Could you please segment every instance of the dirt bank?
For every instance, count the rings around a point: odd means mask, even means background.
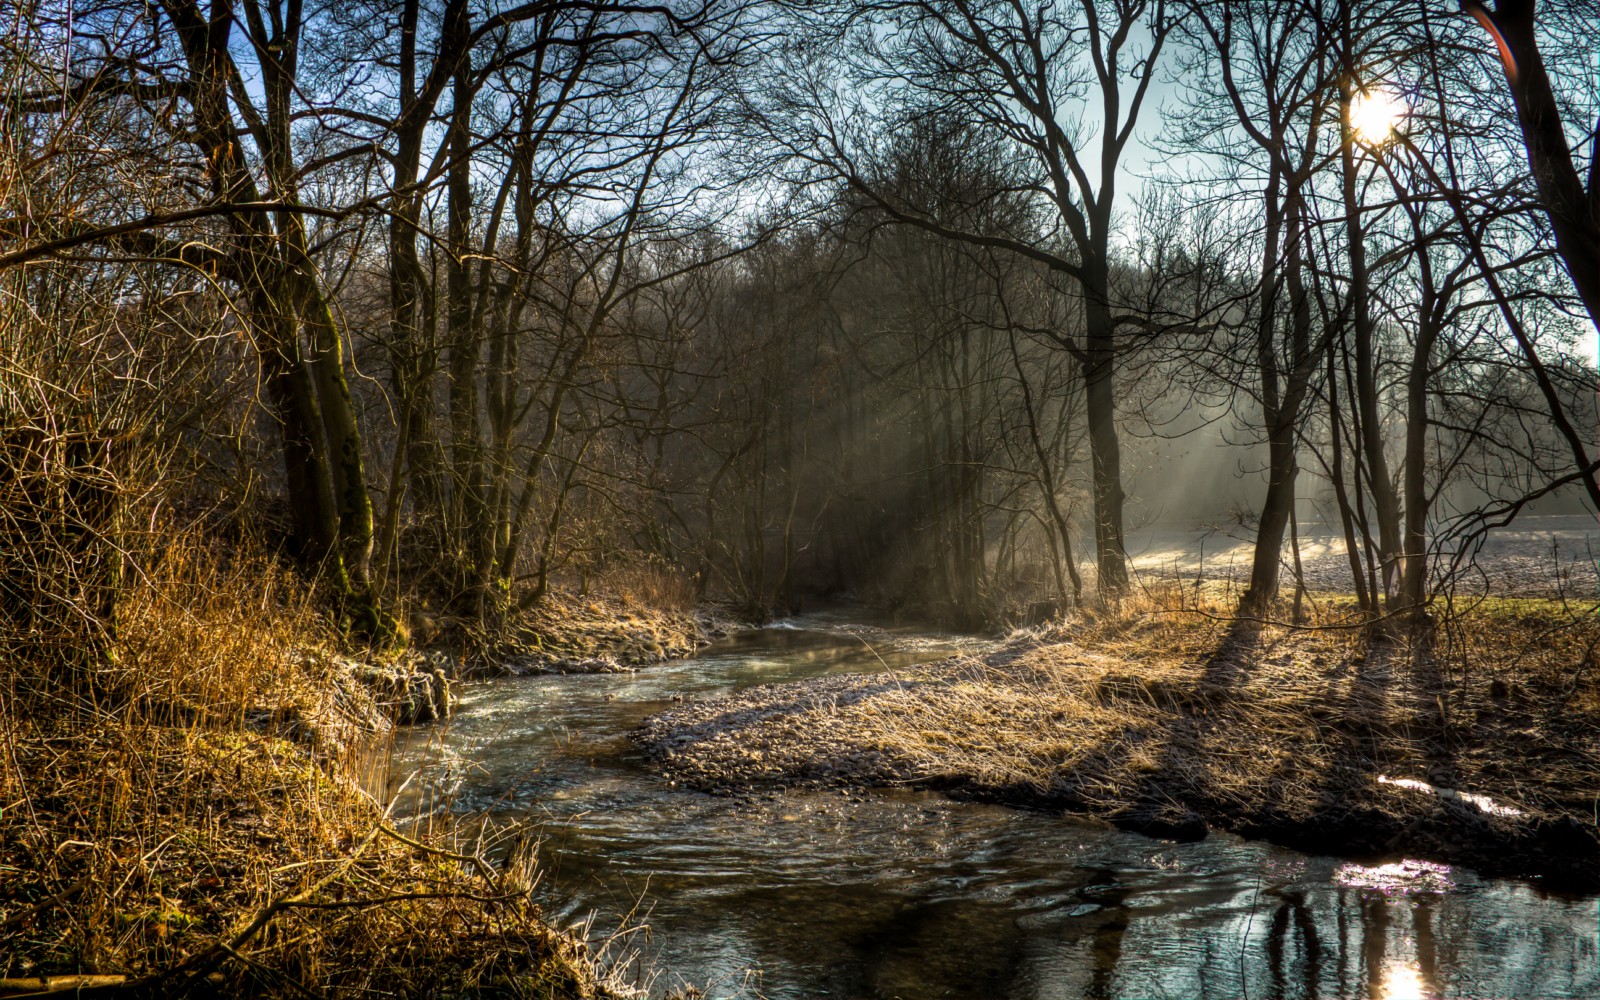
[[[1195,839],[1217,828],[1318,853],[1358,856],[1404,854],[1476,867],[1487,874],[1544,877],[1561,889],[1600,889],[1600,849],[1594,812],[1600,797],[1600,690],[1588,659],[1600,632],[1590,615],[1573,619],[1559,603],[1523,601],[1486,605],[1465,621],[1416,639],[1372,639],[1359,627],[1312,632],[1217,621],[1200,614],[1152,610],[1113,621],[1082,620],[1052,631],[1019,636],[983,659],[961,658],[910,671],[826,678],[753,689],[728,698],[681,707],[649,720],[637,737],[666,775],[693,788],[723,792],[778,786],[916,785],[994,802],[1059,810],[1174,839]]]
[[[423,610],[410,614],[409,637],[429,669],[440,668],[451,679],[554,673],[604,673],[621,672],[692,655],[707,644],[748,625],[717,605],[681,606],[673,602],[656,603],[628,594],[580,594],[553,588],[538,605],[487,628],[472,619],[438,619]]]

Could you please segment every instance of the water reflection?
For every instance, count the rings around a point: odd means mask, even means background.
[[[986,998],[1283,998],[1600,997],[1594,903],[1543,894],[1530,885],[1479,879],[1469,871],[1405,860],[1361,864],[1309,856],[1224,836],[1178,846],[1054,817],[907,793],[785,794],[739,799],[675,791],[650,771],[626,738],[642,718],[680,699],[710,697],[743,685],[928,660],[973,646],[970,640],[797,621],[791,628],[740,638],[691,661],[627,675],[532,678],[480,685],[467,691],[456,723],[404,753],[405,762],[431,765],[409,807],[417,818],[486,809],[500,816],[542,819],[544,882],[559,919],[629,912],[640,903],[650,932],[636,939],[659,992],[685,981],[701,985],[709,997]],[[601,937],[615,926],[602,916],[594,930]]]
[[[1451,867],[1443,864],[1413,859],[1405,859],[1398,861],[1371,865],[1356,863],[1342,864],[1333,874],[1334,881],[1340,885],[1377,891],[1387,895],[1449,891],[1454,885]]]
[[[1428,1000],[1433,994],[1426,988],[1420,972],[1414,963],[1392,965],[1383,979],[1379,993],[1380,1000]]]

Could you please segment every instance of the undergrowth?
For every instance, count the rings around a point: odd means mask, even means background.
[[[87,985],[92,995],[356,996],[375,992],[406,996],[498,995],[549,998],[604,997],[620,991],[578,938],[550,927],[531,897],[534,871],[529,852],[479,840],[467,844],[405,835],[368,791],[386,743],[388,724],[367,691],[340,668],[339,642],[295,577],[264,556],[218,551],[191,535],[171,541],[141,567],[119,608],[114,650],[90,671],[20,658],[0,664],[0,982],[0,993]]]

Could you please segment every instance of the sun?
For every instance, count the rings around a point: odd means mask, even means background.
[[[1402,103],[1392,95],[1382,90],[1375,89],[1357,95],[1352,103],[1350,114],[1352,128],[1365,143],[1376,145],[1388,140],[1394,133],[1406,110]]]

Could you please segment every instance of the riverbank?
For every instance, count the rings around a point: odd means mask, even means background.
[[[373,991],[410,996],[510,995],[551,1000],[593,1000],[634,995],[575,931],[555,927],[533,900],[532,836],[516,825],[461,838],[399,830],[369,790],[378,784],[393,726],[447,715],[449,678],[461,661],[451,652],[368,655],[346,648],[291,572],[267,559],[240,557],[225,565],[179,546],[121,602],[115,657],[76,672],[29,662],[0,663],[0,996],[65,990],[103,996],[352,996]],[[595,649],[621,663],[688,653],[714,623],[696,614],[652,614],[618,600],[591,600],[563,626],[576,598],[562,598],[527,621],[548,653]]]
[[[1349,622],[1337,601],[1320,603],[1323,631],[1227,621],[1203,609],[1151,606],[1113,618],[1083,617],[1046,631],[1018,634],[991,653],[909,670],[823,678],[754,689],[654,716],[636,736],[667,777],[687,787],[723,793],[784,787],[919,786],[969,798],[1069,813],[1176,840],[1196,839],[1220,829],[1315,853],[1367,857],[1400,854],[1474,867],[1486,874],[1542,878],[1561,890],[1600,890],[1600,849],[1594,810],[1600,795],[1600,692],[1591,663],[1600,632],[1592,615],[1555,601],[1490,601],[1441,630],[1408,638],[1377,637]]]
[[[617,673],[694,655],[701,648],[748,624],[713,606],[665,606],[631,595],[581,595],[557,590],[547,594],[543,601],[479,645],[482,651],[467,658],[467,672],[472,676],[591,673]]]

